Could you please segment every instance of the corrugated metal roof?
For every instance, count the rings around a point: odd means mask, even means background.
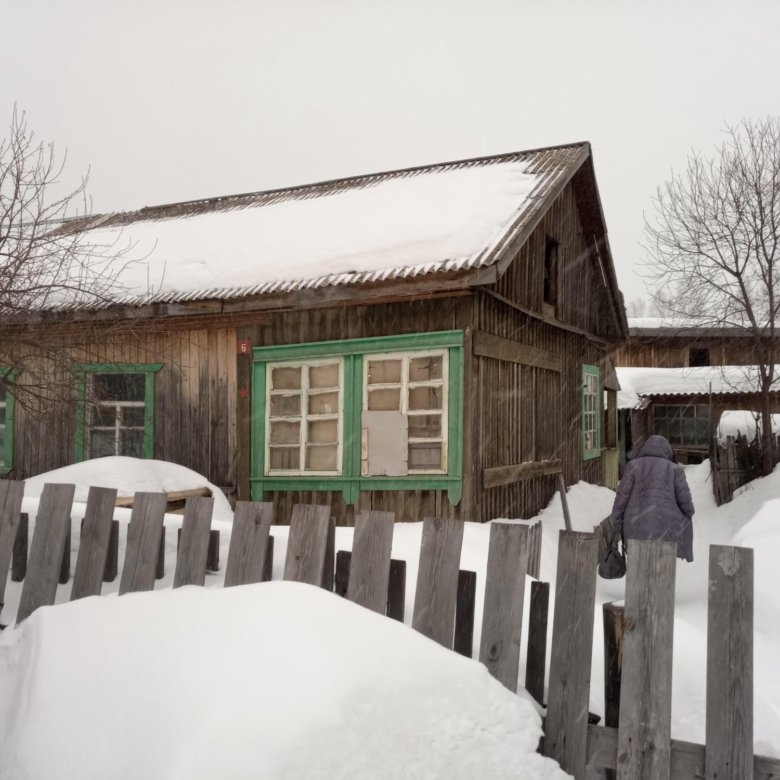
[[[355,265],[348,270],[303,275],[290,271],[288,276],[278,269],[286,263],[283,247],[276,259],[273,278],[266,278],[252,267],[240,283],[223,284],[228,256],[220,258],[213,268],[196,268],[215,283],[206,285],[173,284],[138,294],[138,290],[114,297],[104,305],[120,303],[135,305],[215,299],[226,299],[339,285],[371,283],[437,274],[451,274],[489,266],[497,261],[508,242],[537,218],[546,196],[566,183],[591,152],[587,142],[385,172],[300,186],[147,207],[135,211],[100,215],[71,222],[64,228],[67,232],[82,231],[89,237],[120,228],[132,239],[135,231],[143,230],[153,236],[158,224],[162,233],[163,226],[176,222],[190,230],[201,222],[198,218],[218,214],[239,214],[284,204],[301,214],[300,231],[306,231],[305,216],[311,211],[295,205],[340,195],[373,190],[388,182],[424,182],[439,174],[480,169],[485,171],[512,163],[521,164],[523,173],[534,176],[532,189],[517,199],[503,221],[500,232],[492,234],[478,249],[462,256],[431,256],[430,261],[405,264],[389,255],[385,266],[375,260],[367,267],[361,267],[361,255],[355,252]],[[170,262],[165,256],[159,262]],[[200,279],[196,272],[191,279]]]

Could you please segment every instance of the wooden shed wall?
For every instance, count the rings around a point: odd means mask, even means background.
[[[626,345],[616,348],[612,351],[613,361],[616,366],[635,367],[649,367],[672,368],[689,366],[690,350],[705,348],[710,351],[710,365],[752,365],[758,362],[756,351],[752,347],[748,339],[663,338],[632,337]]]

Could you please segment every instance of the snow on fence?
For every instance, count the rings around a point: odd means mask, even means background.
[[[760,438],[749,439],[739,431],[736,436],[728,435],[724,441],[715,440],[711,448],[711,463],[713,474],[713,490],[717,505],[719,506],[732,500],[734,493],[738,488],[761,476],[762,468],[762,455]],[[775,463],[780,462],[780,436],[776,436],[774,453]]]
[[[599,537],[589,533],[560,531],[545,728],[541,750],[579,780],[608,772],[619,780],[719,778],[768,780],[780,777],[780,760],[753,755],[753,551],[747,548],[710,546],[707,669],[706,746],[671,739],[672,646],[676,550],[672,542],[634,541],[623,607],[604,605],[606,726],[594,725],[588,716]],[[292,513],[283,578],[335,590],[361,606],[403,620],[406,562],[391,560],[394,514],[362,511],[356,519],[352,550],[335,553],[335,530],[328,506],[296,505]],[[538,524],[495,523],[491,526],[479,658],[492,675],[513,691],[518,685],[526,573],[538,577],[542,527]],[[57,583],[62,581],[74,486],[46,484],[40,501],[29,557],[20,513],[24,483],[0,479],[0,603],[4,596],[5,577],[15,551],[15,569],[27,560],[17,623],[41,606],[54,603]],[[412,627],[448,648],[472,655],[476,573],[459,571],[463,520],[425,519],[423,527]],[[89,492],[70,599],[100,594],[102,580],[118,571],[111,561],[117,534],[113,513],[116,491],[92,487]],[[237,502],[225,574],[225,587],[268,580],[271,576],[273,505],[264,503]],[[152,589],[159,575],[165,494],[137,493],[134,498],[119,593]],[[187,498],[176,561],[174,586],[203,585],[208,565],[213,499],[202,497]],[[531,587],[525,686],[540,703],[544,702],[550,584],[534,581]]]

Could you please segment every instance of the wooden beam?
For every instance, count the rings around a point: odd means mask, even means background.
[[[559,356],[551,352],[533,347],[508,339],[503,338],[481,331],[474,331],[473,336],[473,348],[474,354],[499,360],[537,367],[548,370],[561,372],[561,360]]]
[[[482,470],[482,485],[484,489],[492,488],[536,477],[561,473],[561,461],[556,459],[548,461],[529,461],[524,463],[490,468]]]

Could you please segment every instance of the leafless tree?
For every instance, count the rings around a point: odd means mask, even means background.
[[[83,175],[75,186],[67,187],[61,182],[66,156],[59,160],[53,145],[38,140],[29,128],[25,114],[14,109],[7,137],[0,139],[0,323],[6,336],[0,340],[0,390],[18,372],[25,372],[30,379],[23,384],[28,392],[42,388],[52,377],[51,362],[57,362],[62,352],[61,324],[68,321],[68,313],[106,303],[120,285],[120,275],[126,265],[129,246],[119,247],[116,241],[106,245],[85,244],[82,231],[70,229],[69,219],[78,216],[82,226],[91,211],[86,193],[87,177]],[[31,311],[45,320],[31,328]],[[24,393],[17,387],[17,400],[24,401]]]
[[[726,130],[726,140],[710,159],[696,153],[690,154],[685,172],[672,178],[658,190],[653,217],[646,220],[648,266],[654,281],[655,299],[665,313],[705,326],[724,326],[742,329],[749,338],[755,355],[761,399],[763,474],[770,473],[774,464],[770,411],[770,394],[777,384],[777,335],[780,300],[780,118],[772,117],[759,120],[747,120]]]

